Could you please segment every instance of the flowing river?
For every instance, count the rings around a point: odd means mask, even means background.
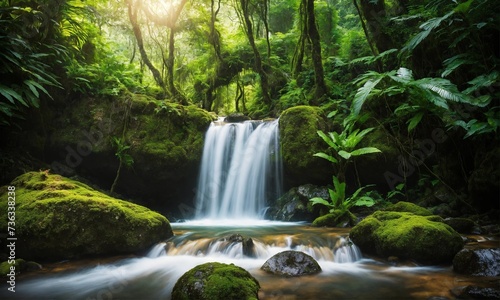
[[[256,221],[251,224],[218,224],[202,221],[171,224],[176,235],[164,243],[158,244],[143,256],[133,257],[61,262],[47,265],[41,270],[19,277],[15,295],[2,288],[1,299],[169,299],[174,285],[180,276],[197,265],[207,262],[233,263],[247,270],[259,281],[261,288],[259,295],[260,299],[455,299],[449,290],[472,283],[479,285],[481,280],[453,273],[451,266],[421,266],[404,262],[399,266],[393,266],[386,262],[362,256],[357,247],[348,241],[348,229],[314,228],[305,224]],[[283,277],[265,273],[260,268],[273,254],[290,249],[302,251],[314,257],[320,264],[322,272],[316,275],[297,277]],[[238,235],[244,238],[251,238],[254,245],[252,257],[245,255]],[[485,244],[499,242],[482,239]]]
[[[269,202],[281,195],[282,170],[280,158],[278,120],[268,122],[248,122],[237,124],[212,123],[206,135],[198,187],[195,222],[171,223],[175,236],[164,242],[156,245],[142,255],[136,256],[66,261],[44,265],[43,269],[18,276],[15,295],[4,288],[0,291],[1,299],[169,299],[175,283],[185,272],[198,265],[208,262],[232,263],[249,271],[260,283],[259,299],[453,299],[452,289],[472,283],[481,286],[481,280],[453,273],[450,265],[440,266],[419,266],[409,262],[400,262],[396,266],[383,261],[363,256],[357,247],[348,240],[349,229],[335,228],[316,228],[304,223],[288,223],[260,220]],[[283,277],[266,273],[260,269],[267,259],[284,250],[303,251],[317,260],[322,269],[320,274],[297,277]],[[498,241],[474,237],[487,247],[498,245]]]

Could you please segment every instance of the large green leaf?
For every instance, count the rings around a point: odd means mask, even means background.
[[[351,155],[352,154],[343,150],[342,150],[338,152],[339,155],[346,160],[350,159]]]
[[[374,205],[375,203],[374,199],[368,196],[363,196],[355,200],[354,206],[363,206],[370,207]]]
[[[381,153],[381,150],[377,149],[379,148],[371,147],[366,147],[358,149],[357,149],[351,152],[352,157],[353,156],[358,156],[373,153]]]
[[[362,107],[365,102],[370,96],[379,82],[384,78],[382,76],[373,80],[369,80],[362,86],[364,87],[359,88],[356,94],[352,103],[352,111],[353,115],[358,115],[360,112]]]
[[[313,156],[320,157],[325,159],[333,163],[338,163],[338,160],[334,157],[322,152],[317,153],[313,154]]]
[[[317,132],[318,136],[319,136],[331,147],[335,149],[337,149],[337,145],[334,140],[331,139],[331,135],[330,137],[326,135],[323,131],[319,130]]]
[[[331,203],[330,203],[322,198],[318,197],[314,197],[309,200],[312,204],[313,205],[319,204],[324,205],[328,207],[330,207],[332,206]]]

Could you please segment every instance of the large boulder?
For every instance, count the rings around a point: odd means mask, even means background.
[[[310,184],[300,186],[291,188],[290,190],[277,200],[276,204],[268,212],[268,216],[273,219],[283,221],[313,221],[317,213],[313,210],[317,210],[310,204],[309,199],[316,197],[321,197],[325,199],[329,199],[328,189],[325,187],[320,187]]]
[[[328,146],[317,134],[317,130],[329,131],[328,121],[323,111],[319,107],[305,106],[297,106],[285,110],[281,115],[279,121],[281,146],[285,177],[290,182],[286,183],[291,186],[296,186],[308,183],[327,184],[332,175],[332,164],[321,158],[312,155],[318,152],[324,152],[328,150]]]
[[[209,300],[216,299],[239,300],[249,300],[258,299],[258,293],[260,286],[258,282],[252,275],[242,268],[237,266],[214,262],[209,262],[195,267],[187,272],[179,278],[174,287],[172,293],[172,300]]]
[[[495,249],[478,249],[474,250],[470,249],[463,249],[457,253],[453,260],[453,270],[458,273],[469,275],[478,276],[500,276],[500,248]]]
[[[418,213],[419,210],[405,203],[388,209],[393,211],[377,211],[363,220],[353,228],[350,233],[351,240],[364,252],[377,255],[384,257],[395,256],[401,258],[414,260],[420,263],[438,264],[451,262],[456,253],[462,249],[463,245],[462,237],[442,220],[439,216],[431,215],[427,215],[427,212],[422,211],[424,215],[420,215],[410,212],[401,211],[403,206],[409,206],[411,211]]]
[[[26,259],[55,260],[94,255],[110,255],[142,252],[161,240],[167,239],[173,235],[169,222],[165,217],[144,207],[125,201],[115,199],[95,190],[84,184],[58,175],[52,175],[42,171],[27,173],[15,179],[10,186],[15,187],[15,220],[10,220],[15,222],[16,256]],[[8,186],[0,187],[0,209],[6,213],[12,205],[7,200],[13,193],[9,193]],[[12,227],[5,217],[0,224],[0,232],[8,232],[8,226]]]
[[[309,255],[299,251],[288,250],[290,251],[284,251],[274,255],[265,262],[261,268],[264,271],[278,275],[291,276],[297,276],[317,274],[317,273],[321,272],[321,268],[315,259]]]
[[[124,137],[124,143],[131,147],[127,152],[133,158],[134,162],[131,168],[123,168],[115,192],[126,197],[135,199],[145,204],[170,211],[176,210],[181,203],[175,199],[192,199],[195,182],[191,179],[196,178],[202,154],[204,135],[213,117],[210,113],[194,106],[186,106],[153,99],[143,95],[126,93],[109,99],[83,98],[69,105],[58,115],[54,116],[45,149],[46,157],[53,172],[66,176],[81,175],[105,189],[110,188],[119,166],[119,161],[115,154],[117,149],[110,141],[115,137]]]

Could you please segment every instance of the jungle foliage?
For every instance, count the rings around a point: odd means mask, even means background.
[[[498,143],[498,128],[500,124],[499,86],[500,2],[493,0],[353,0],[200,0],[126,0],[114,1],[92,0],[49,0],[45,1],[1,0],[0,5],[0,122],[2,126],[11,126],[41,105],[65,105],[65,100],[84,96],[115,97],[131,92],[152,95],[158,100],[196,106],[221,114],[241,112],[253,118],[275,117],[288,108],[299,105],[320,106],[327,113],[335,111],[335,120],[367,118],[366,124],[350,125],[342,133],[322,134],[323,139],[335,141],[335,145],[347,142],[352,135],[371,134],[367,128],[377,126],[398,142],[403,152],[410,152],[415,138],[429,135],[433,128],[445,128],[452,136],[470,140],[484,139],[494,144]],[[359,153],[352,149],[336,153],[341,156]]]

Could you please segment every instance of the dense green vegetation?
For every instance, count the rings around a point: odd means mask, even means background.
[[[382,194],[396,188],[403,198],[419,196],[438,186],[445,186],[467,210],[472,205],[490,207],[495,196],[488,193],[499,184],[485,178],[486,168],[498,161],[498,129],[500,125],[499,82],[500,4],[496,0],[440,1],[418,0],[265,0],[207,0],[115,1],[87,0],[40,1],[2,0],[0,4],[0,124],[11,140],[3,150],[2,167],[30,170],[29,163],[20,164],[19,156],[28,157],[50,164],[56,155],[51,142],[59,140],[53,133],[67,127],[95,128],[97,120],[106,119],[106,110],[99,115],[91,106],[91,120],[86,112],[65,117],[70,108],[86,103],[100,103],[121,108],[119,127],[110,133],[114,145],[94,147],[92,154],[103,148],[114,148],[114,172],[105,179],[97,178],[101,186],[120,192],[120,181],[128,179],[142,164],[136,153],[146,147],[150,153],[158,152],[162,147],[156,138],[189,141],[192,137],[162,134],[158,129],[164,118],[191,133],[192,124],[181,118],[185,111],[194,111],[194,106],[221,115],[240,112],[252,118],[278,117],[289,108],[306,107],[316,117],[315,124],[294,144],[285,134],[283,148],[306,151],[339,161],[326,176],[312,168],[318,162],[298,156],[295,160],[304,165],[301,170],[288,170],[288,174],[311,173],[310,178],[323,177],[322,184],[334,173],[341,182],[349,182],[346,197],[365,184],[376,183]],[[345,145],[358,134],[367,135],[359,147],[371,152],[377,147],[383,153],[357,158],[361,150],[317,148],[317,129],[330,133],[334,145]],[[356,166],[370,164],[371,157],[385,157],[392,165],[383,174],[386,187],[367,179]],[[167,160],[193,156],[177,143],[167,142],[169,154],[163,154]],[[128,99],[141,97],[156,103],[139,108]],[[159,116],[154,122],[142,120],[142,114],[152,108]],[[285,165],[294,161],[294,156],[284,150]],[[284,123],[299,122],[283,115]],[[2,179],[6,184],[16,176],[6,176]],[[152,141],[145,143],[137,141],[146,137]],[[207,127],[195,125],[197,132]],[[133,131],[146,126],[148,131]],[[26,149],[17,154],[15,147]],[[299,111],[287,110],[289,116]],[[101,159],[110,164],[107,156]]]

